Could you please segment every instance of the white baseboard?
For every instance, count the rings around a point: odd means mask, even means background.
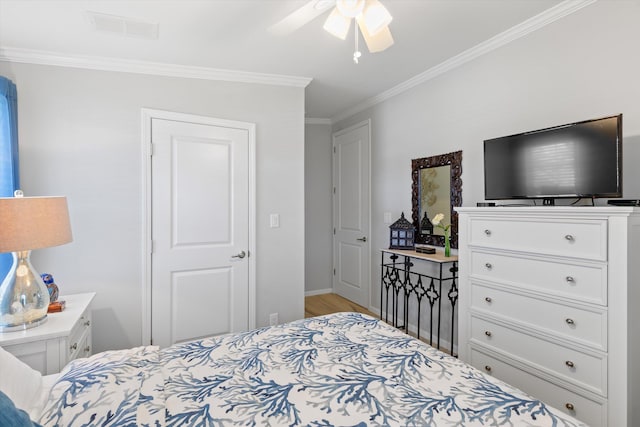
[[[323,289],[310,291],[306,291],[305,293],[305,297],[314,296],[324,294],[334,293],[332,288],[327,288],[329,289]]]
[[[368,307],[367,309],[371,312],[377,315],[378,317],[380,314],[380,310],[378,308],[374,307]]]

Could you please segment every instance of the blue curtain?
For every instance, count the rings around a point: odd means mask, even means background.
[[[17,93],[15,84],[5,77],[0,76],[0,197],[8,197],[13,196],[14,191],[19,188],[17,117]],[[12,258],[11,254],[4,253],[0,255],[0,282],[4,279],[12,264]]]

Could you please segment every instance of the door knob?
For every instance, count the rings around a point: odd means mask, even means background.
[[[245,258],[246,254],[246,252],[245,251],[241,251],[239,254],[231,256],[233,257],[231,258],[238,258],[242,259]]]
[[[364,242],[368,241],[367,240],[366,236],[361,238],[356,239],[356,240]]]

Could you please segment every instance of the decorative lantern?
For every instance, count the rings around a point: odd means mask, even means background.
[[[425,210],[423,219],[421,220],[420,227],[420,233],[423,235],[432,235],[434,230],[434,227],[431,221],[428,217],[427,213]]]
[[[390,230],[390,249],[406,249],[410,250],[414,249],[414,245],[415,229],[414,225],[405,218],[404,213],[402,213],[400,219],[389,226]]]

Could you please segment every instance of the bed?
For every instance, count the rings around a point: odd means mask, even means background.
[[[579,426],[583,424],[569,416],[421,342],[374,318],[358,313],[339,313],[241,333],[175,345],[165,349],[149,346],[106,352],[71,362],[56,379],[36,420],[44,426],[128,425],[151,426],[397,426]]]

